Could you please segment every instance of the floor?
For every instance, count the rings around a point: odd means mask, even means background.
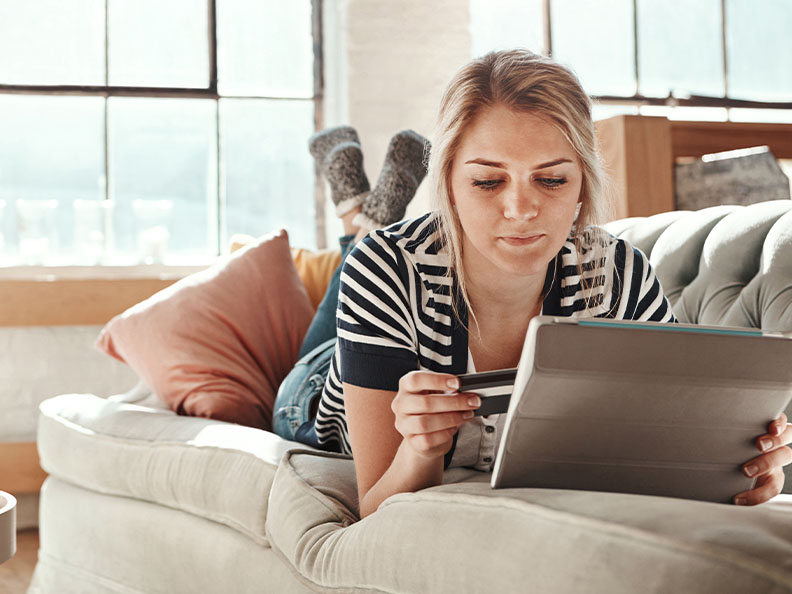
[[[4,594],[25,594],[29,585],[37,559],[37,555],[39,544],[39,536],[37,528],[23,531],[17,533],[17,550],[16,555],[0,566],[0,591]]]

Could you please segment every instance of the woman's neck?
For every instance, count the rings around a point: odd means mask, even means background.
[[[465,288],[475,316],[494,317],[509,316],[518,318],[536,315],[541,308],[542,295],[547,271],[527,276],[519,276],[506,274],[478,255],[467,256],[463,253],[462,263],[465,269]]]

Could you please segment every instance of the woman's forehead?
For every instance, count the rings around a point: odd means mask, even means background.
[[[546,116],[531,111],[515,110],[502,105],[482,108],[471,121],[461,135],[455,160],[464,162],[470,160],[480,159],[508,164],[512,162],[527,163],[534,165],[566,158],[574,162],[578,161],[576,153],[558,126]]]

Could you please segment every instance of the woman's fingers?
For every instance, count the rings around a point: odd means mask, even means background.
[[[759,450],[763,452],[767,452],[783,446],[792,443],[792,425],[786,424],[783,428],[779,435],[777,434],[774,427],[775,421],[769,426],[769,433],[761,436],[757,438],[756,443]]]
[[[423,433],[411,435],[406,435],[404,438],[410,448],[424,456],[444,455],[450,447],[450,443],[454,435],[455,429],[450,430],[446,429],[430,433]]]
[[[474,410],[480,407],[481,403],[480,397],[474,394],[466,393],[455,395],[433,394],[408,394],[400,394],[398,399],[394,399],[393,406],[394,413],[411,415],[441,413],[455,411],[463,411]]]
[[[403,435],[409,435],[425,433],[430,433],[446,429],[454,429],[474,416],[473,410],[464,412],[452,412],[418,415],[396,416],[396,428]]]
[[[391,407],[395,417],[395,428],[404,438],[407,445],[421,456],[437,456],[446,453],[450,448],[454,434],[460,425],[474,417],[474,410],[481,405],[480,397],[474,394],[458,394],[459,380],[455,375],[424,371],[415,371],[402,376],[396,397],[392,400]]]
[[[756,441],[757,448],[764,453],[742,465],[742,471],[747,477],[757,477],[756,486],[751,490],[735,495],[734,502],[739,505],[755,505],[765,502],[779,494],[783,488],[785,476],[782,467],[792,463],[792,449],[785,444],[792,443],[792,425],[789,425],[786,415],[782,414],[768,425],[768,434],[759,436]]]
[[[414,393],[432,392],[443,393],[456,392],[459,387],[459,381],[457,377],[451,374],[440,373],[425,371],[413,371],[403,375],[399,382],[399,392]]]
[[[788,423],[788,419],[785,413],[781,413],[779,417],[770,423],[768,427],[768,431],[770,435],[780,437],[790,429],[790,425]],[[784,443],[790,443],[788,440]]]
[[[784,446],[768,452],[743,464],[742,469],[744,474],[751,478],[766,474],[776,469],[780,469],[784,466],[792,463],[792,447]]]
[[[738,505],[757,505],[765,502],[771,499],[780,493],[784,484],[784,476],[783,469],[779,467],[770,472],[759,477],[755,487],[749,491],[743,492],[735,496],[734,503]]]

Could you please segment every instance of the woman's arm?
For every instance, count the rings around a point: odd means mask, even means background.
[[[382,501],[396,493],[411,492],[442,483],[444,455],[451,449],[453,437],[460,425],[472,418],[474,409],[480,406],[480,399],[473,394],[457,394],[458,380],[454,375],[415,370],[400,379],[398,392],[368,389],[344,383],[344,397],[347,422],[357,477],[360,514],[362,518],[376,510]]]

